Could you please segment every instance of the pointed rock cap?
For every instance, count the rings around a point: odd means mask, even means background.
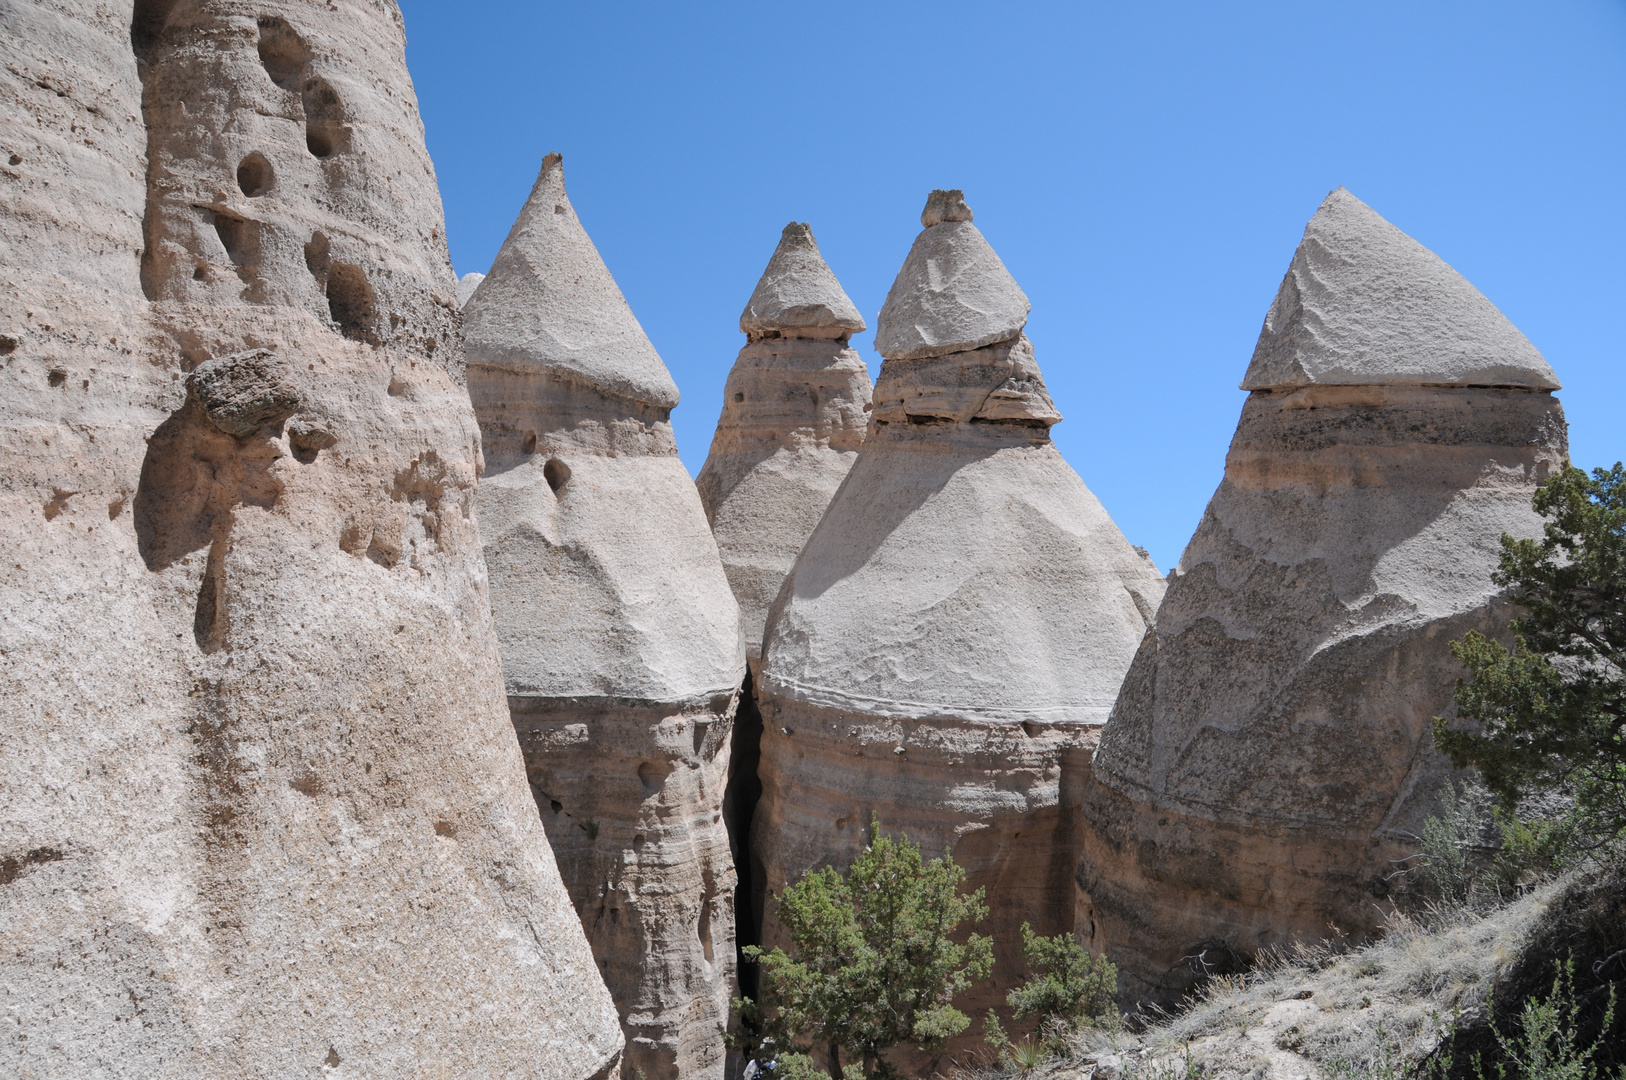
[[[755,339],[773,331],[795,337],[843,337],[866,330],[866,323],[822,257],[809,224],[793,222],[785,226],[780,241],[741,316],[740,330]]]
[[[459,307],[464,308],[486,275],[476,272],[470,272],[459,278],[456,284],[456,295]]]
[[[899,360],[917,359],[974,349],[1014,337],[1025,326],[1031,303],[972,221],[973,216],[960,190],[935,190],[929,196],[921,218],[924,225],[889,292],[878,320],[875,346],[884,358]]]
[[[561,155],[549,153],[530,196],[486,277],[464,309],[466,350],[470,363],[517,369],[551,371],[613,395],[668,409],[679,402],[677,388],[573,210],[565,191]]]
[[[1311,219],[1264,325],[1241,389],[1254,390],[1313,385],[1461,385],[1556,389],[1561,385],[1540,353],[1481,292],[1432,252],[1396,228],[1344,188],[1332,192]]]

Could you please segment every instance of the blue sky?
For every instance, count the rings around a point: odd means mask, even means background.
[[[1127,534],[1167,570],[1178,558],[1217,482],[1244,395],[1236,387],[1305,222],[1328,191],[1341,183],[1465,274],[1525,332],[1559,372],[1577,464],[1614,463],[1626,447],[1626,0],[1517,2],[1203,3],[615,3],[404,0],[409,58],[443,195],[457,272],[487,269],[550,149],[563,152],[572,202],[684,395],[673,419],[683,459],[693,473],[705,460],[727,373],[742,342],[736,320],[786,221],[810,221],[826,258],[872,326],[932,187],[962,187],[983,231],[1034,303],[1028,332],[1064,422],[1052,431],[1059,447]],[[878,369],[868,332],[854,342]]]

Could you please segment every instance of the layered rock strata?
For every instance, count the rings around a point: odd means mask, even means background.
[[[872,392],[866,364],[847,341],[867,326],[823,259],[807,223],[787,224],[778,246],[739,320],[746,340],[725,383],[723,407],[710,452],[696,480],[733,592],[739,603],[747,653],[753,662],[759,659],[766,615],[785,577],[855,459],[868,425]]]
[[[976,228],[959,192],[933,192],[920,233],[880,315],[877,337],[885,359],[875,390],[871,427],[856,461],[791,570],[767,620],[759,695],[763,712],[762,794],[752,832],[752,850],[770,895],[822,864],[847,865],[864,844],[871,813],[889,833],[906,832],[931,856],[950,853],[988,895],[997,956],[994,982],[959,1003],[974,1014],[998,1004],[1023,974],[1019,929],[1024,920],[1048,935],[1074,928],[1077,782],[1117,690],[1161,598],[1164,582],[1150,562],[1130,546],[1048,437],[1057,414],[1023,330],[1029,302]],[[779,941],[771,897],[766,900],[765,940]]]
[[[614,1070],[623,1039],[530,800],[505,703],[473,507],[480,438],[464,387],[451,270],[394,3],[202,0],[129,4],[22,0],[0,5],[0,446],[0,533],[9,553],[0,576],[0,962],[8,1019],[0,1039],[0,1073],[10,1076],[268,1077],[342,1069],[365,1075],[476,1074],[582,1079]]]
[[[537,806],[628,1038],[626,1075],[721,1079],[725,1062],[718,1025],[726,1023],[734,973],[734,872],[722,810],[736,697],[744,671],[738,612],[693,483],[678,458],[668,415],[679,399],[675,386],[580,223],[566,194],[560,157],[547,156],[532,194],[484,280],[464,308],[470,392],[483,436],[487,472],[479,492],[479,512],[510,709],[524,751]]]
[[[1316,211],[1269,313],[1242,387],[1250,392],[1228,454],[1225,475],[1173,576],[1155,627],[1136,657],[1102,740],[1086,796],[1085,854],[1079,870],[1094,947],[1118,962],[1127,999],[1169,1003],[1204,975],[1246,962],[1261,947],[1338,934],[1363,935],[1380,925],[1395,868],[1412,851],[1449,764],[1433,748],[1430,718],[1451,714],[1453,683],[1463,673],[1447,646],[1471,628],[1495,634],[1508,618],[1491,578],[1502,534],[1539,535],[1530,500],[1535,485],[1566,458],[1566,430],[1553,372],[1529,342],[1468,281],[1341,188]]]

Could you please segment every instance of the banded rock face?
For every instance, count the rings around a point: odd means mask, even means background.
[[[522,759],[508,723],[473,506],[480,442],[466,396],[439,201],[406,69],[401,19],[392,2],[331,6],[298,0],[99,4],[21,0],[0,7],[0,221],[0,402],[0,530],[12,555],[0,572],[0,964],[11,1020],[0,1040],[0,1072],[18,1076],[269,1077],[336,1067],[376,1076],[450,1072],[582,1080],[614,1069],[622,1039],[524,784]]]
[[[758,661],[767,612],[797,556],[856,457],[868,425],[871,390],[867,367],[847,339],[867,327],[825,262],[807,224],[787,224],[780,242],[739,322],[748,339],[725,383],[724,403],[711,450],[696,482],[741,612],[747,656]]]
[[[478,498],[509,702],[541,816],[629,1040],[624,1072],[655,1078],[722,1078],[725,1054],[717,1025],[726,1023],[734,973],[733,910],[734,871],[722,814],[732,722],[744,669],[738,613],[693,483],[678,458],[669,416],[677,391],[565,196],[561,158],[550,153],[516,225],[465,308],[469,387],[483,435],[487,470]]]
[[[1094,947],[1118,963],[1126,999],[1170,1003],[1193,985],[1195,956],[1218,971],[1291,938],[1320,940],[1332,925],[1359,938],[1380,924],[1392,861],[1410,853],[1450,764],[1433,749],[1430,717],[1450,714],[1457,666],[1447,646],[1471,628],[1494,634],[1508,617],[1490,577],[1503,533],[1539,535],[1530,499],[1537,482],[1566,459],[1566,430],[1551,368],[1488,301],[1441,261],[1341,188],[1328,197],[1311,222],[1267,320],[1244,387],[1250,390],[1219,487],[1172,580],[1154,629],[1137,655],[1095,757],[1079,882],[1088,894]]]
[[[975,227],[959,193],[939,193],[928,203],[925,224],[880,316],[880,341],[928,341],[939,352],[905,360],[887,354],[875,391],[871,427],[856,462],[797,560],[768,618],[759,691],[764,723],[761,797],[750,840],[768,892],[775,894],[817,865],[847,865],[862,847],[872,812],[887,833],[906,832],[930,857],[950,852],[988,896],[998,958],[993,984],[959,1004],[973,1015],[999,1003],[1022,975],[1019,928],[1024,920],[1046,935],[1074,928],[1077,780],[1165,587],[1154,567],[1130,546],[1048,437],[1058,419],[1022,328],[1028,302]],[[781,940],[769,902],[763,938]],[[999,339],[978,321],[999,312]]]

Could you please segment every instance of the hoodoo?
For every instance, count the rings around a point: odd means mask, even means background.
[[[1507,617],[1491,579],[1502,534],[1540,535],[1530,501],[1535,485],[1566,458],[1566,431],[1554,374],[1533,346],[1466,279],[1341,188],[1313,216],[1269,313],[1241,388],[1250,391],[1227,458],[1225,475],[1175,573],[1154,627],[1135,659],[1102,739],[1086,794],[1085,854],[1078,871],[1097,948],[1119,963],[1127,998],[1168,1003],[1201,975],[1245,960],[1262,947],[1341,932],[1361,936],[1380,922],[1394,862],[1410,853],[1449,765],[1432,747],[1430,717],[1451,714],[1453,683],[1462,673],[1447,645],[1472,628],[1493,634]]]
[[[696,482],[740,608],[747,652],[754,662],[759,657],[766,615],[785,577],[855,459],[869,421],[871,390],[866,364],[847,340],[867,326],[820,254],[809,225],[793,222],[784,228],[780,242],[739,321],[747,339],[725,384],[723,407],[711,450]]]
[[[1029,301],[975,226],[959,191],[931,193],[920,234],[886,300],[876,336],[884,358],[868,434],[851,470],[800,554],[768,616],[759,688],[763,715],[762,796],[752,831],[752,848],[770,894],[821,864],[847,865],[863,845],[872,812],[886,832],[906,832],[932,856],[950,852],[988,894],[998,957],[993,984],[960,1003],[970,1013],[998,1004],[1023,972],[1019,927],[1027,920],[1043,934],[1070,930],[1074,923],[1077,791],[1062,787],[1063,765],[1086,763],[1122,678],[1161,598],[1164,583],[1149,560],[1133,549],[1048,438],[1057,414],[1024,333]],[[771,898],[766,904],[765,939],[777,941]]]
[[[679,400],[675,385],[584,230],[566,194],[560,156],[551,153],[516,224],[464,310],[470,391],[483,435],[486,465],[478,505],[509,703],[543,822],[628,1037],[625,1076],[722,1078],[725,1058],[718,1025],[726,1022],[734,970],[733,866],[722,811],[736,696],[744,671],[739,615],[693,482],[678,459],[669,413]]]
[[[466,393],[442,216],[393,3],[330,5],[310,0],[103,3],[16,0],[0,5],[0,382],[0,535],[9,553],[0,574],[0,973],[7,997],[0,1070],[6,1076],[275,1077],[342,1069],[356,1075],[501,1075],[583,1080],[615,1068],[623,1038],[535,814],[507,711],[473,508],[480,439]]]

